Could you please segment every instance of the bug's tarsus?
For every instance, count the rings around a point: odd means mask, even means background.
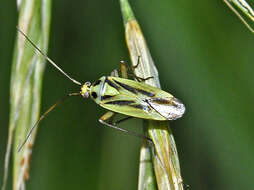
[[[131,67],[132,71],[134,75],[134,79],[135,77],[139,82],[143,82],[150,79],[155,78],[152,76],[144,78],[137,76],[134,71],[135,71],[135,70],[139,65],[141,62],[140,63],[141,58],[140,54],[138,57],[137,64]]]
[[[57,106],[64,102],[68,97],[74,96],[78,96],[81,94],[79,93],[70,93],[59,100],[53,105],[45,112],[43,113],[33,126],[29,131],[25,139],[19,147],[18,150],[19,153],[31,135],[34,129],[37,127],[41,120],[43,120],[48,113],[50,112]]]
[[[104,125],[117,130],[133,136],[135,136],[139,138],[147,140],[148,142],[153,144],[154,146],[152,139],[151,139],[148,137],[142,134],[139,134],[135,132],[131,131],[118,127],[117,126],[116,124],[118,124],[131,118],[133,117],[127,117],[119,120],[115,122],[113,122],[111,118],[115,116],[115,113],[110,111],[108,112],[106,112],[99,120],[99,122],[103,124]],[[108,122],[106,121],[110,121],[110,123]]]
[[[140,64],[141,56],[139,55],[138,57],[137,64],[131,67],[133,70],[134,71],[139,65]]]
[[[144,78],[136,76],[135,77],[139,82],[143,82],[150,79],[151,79],[155,78],[152,76]]]
[[[37,46],[24,32],[20,29],[19,28],[17,25],[16,27],[19,33],[20,32],[27,40],[41,55],[51,64],[57,69],[64,75],[74,83],[81,86],[81,83],[71,77],[66,73],[52,60],[38,47]]]
[[[152,143],[153,144],[152,140],[148,137],[141,134],[136,133],[132,131],[131,131],[118,127],[115,125],[108,123],[107,122],[100,119],[99,118],[99,122],[102,123],[102,124],[117,130],[128,134],[134,136],[135,136],[142,139],[146,139],[147,141]]]
[[[139,82],[143,82],[150,79],[155,78],[152,76],[144,78],[138,76],[133,73],[128,74],[130,75],[134,78]]]

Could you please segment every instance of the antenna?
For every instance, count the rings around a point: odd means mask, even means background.
[[[19,147],[18,150],[19,153],[29,138],[35,128],[37,127],[41,120],[43,120],[47,114],[51,112],[55,107],[63,103],[67,98],[73,96],[77,96],[81,94],[79,93],[71,93],[65,96],[61,99],[59,100],[47,110],[47,111],[43,113],[33,126],[29,131],[25,139]]]
[[[57,69],[69,79],[74,83],[81,86],[81,83],[77,81],[71,77],[66,73],[52,60],[40,49],[35,44],[22,30],[18,28],[18,26],[16,27],[17,29],[28,41],[40,54],[44,56],[45,59]]]

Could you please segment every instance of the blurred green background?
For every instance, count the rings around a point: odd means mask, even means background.
[[[254,37],[221,0],[213,1],[188,1],[184,0],[172,1],[164,0],[158,1],[132,0],[130,2],[143,31],[160,75],[161,84],[163,89],[170,92],[186,104],[187,111],[183,118],[176,121],[170,122],[176,140],[184,183],[189,185],[191,189],[203,190],[208,189],[240,189],[249,190],[253,189],[254,153],[254,119],[253,115],[254,97],[253,79],[254,63]],[[56,189],[95,189],[124,190],[137,189],[140,140],[103,127],[97,120],[105,111],[90,100],[74,97],[55,110],[41,123],[32,158],[31,174],[27,189],[45,190]],[[128,53],[125,43],[123,26],[118,0],[102,1],[62,1],[52,1],[52,20],[49,51],[49,56],[73,77],[83,82],[96,80],[103,75],[107,75],[114,69],[118,67],[120,59],[129,61]],[[3,163],[8,131],[10,70],[16,30],[17,14],[15,1],[2,0],[0,4],[0,84],[1,88],[0,99],[0,182],[2,181]],[[67,93],[79,90],[75,85],[59,73],[52,66],[47,65],[44,75],[42,105],[42,111],[46,109]],[[121,125],[132,130],[141,131],[141,120],[134,120]]]

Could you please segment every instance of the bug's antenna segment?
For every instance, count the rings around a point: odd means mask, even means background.
[[[52,60],[40,49],[36,46],[33,42],[22,30],[18,28],[18,26],[16,27],[19,32],[24,36],[35,49],[44,56],[44,58],[56,68],[63,74],[73,82],[76,84],[80,85],[81,87],[81,83],[72,78],[66,73]]]
[[[71,93],[67,95],[66,96],[59,100],[53,105],[45,112],[44,112],[33,126],[29,131],[25,139],[19,147],[18,150],[19,153],[31,135],[33,131],[38,125],[42,119],[44,119],[46,115],[50,112],[57,106],[64,102],[67,98],[73,96],[77,96],[81,94],[79,93]]]

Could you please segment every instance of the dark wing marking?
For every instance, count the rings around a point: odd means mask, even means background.
[[[104,103],[107,104],[120,105],[120,106],[123,105],[129,105],[135,103],[135,101],[122,100],[118,100],[116,101],[112,101]]]
[[[140,109],[147,112],[151,111],[151,108],[147,106],[139,104],[136,104],[132,105],[128,105],[134,108]]]
[[[135,94],[137,94],[137,92],[138,92],[149,97],[151,97],[155,96],[155,94],[141,89],[134,88],[128,85],[115,80],[113,81],[115,82],[122,87],[127,90]]]
[[[118,86],[109,80],[108,79],[106,76],[105,82],[112,87],[118,90],[119,90],[119,86]]]
[[[153,98],[152,100],[151,98],[152,102],[159,104],[171,104],[174,102],[167,99],[161,98]]]
[[[118,81],[114,80],[114,82],[115,82],[123,88],[129,91],[130,92],[135,93],[133,94],[137,94],[136,90],[130,86],[126,84],[124,84]]]
[[[99,85],[101,81],[102,80],[97,80],[97,81],[93,83],[93,86]]]
[[[141,89],[136,89],[136,91],[138,91],[140,93],[149,97],[151,97],[155,96],[155,94]]]
[[[101,101],[112,98],[113,97],[115,96],[107,95],[103,95],[105,96],[101,96]]]

